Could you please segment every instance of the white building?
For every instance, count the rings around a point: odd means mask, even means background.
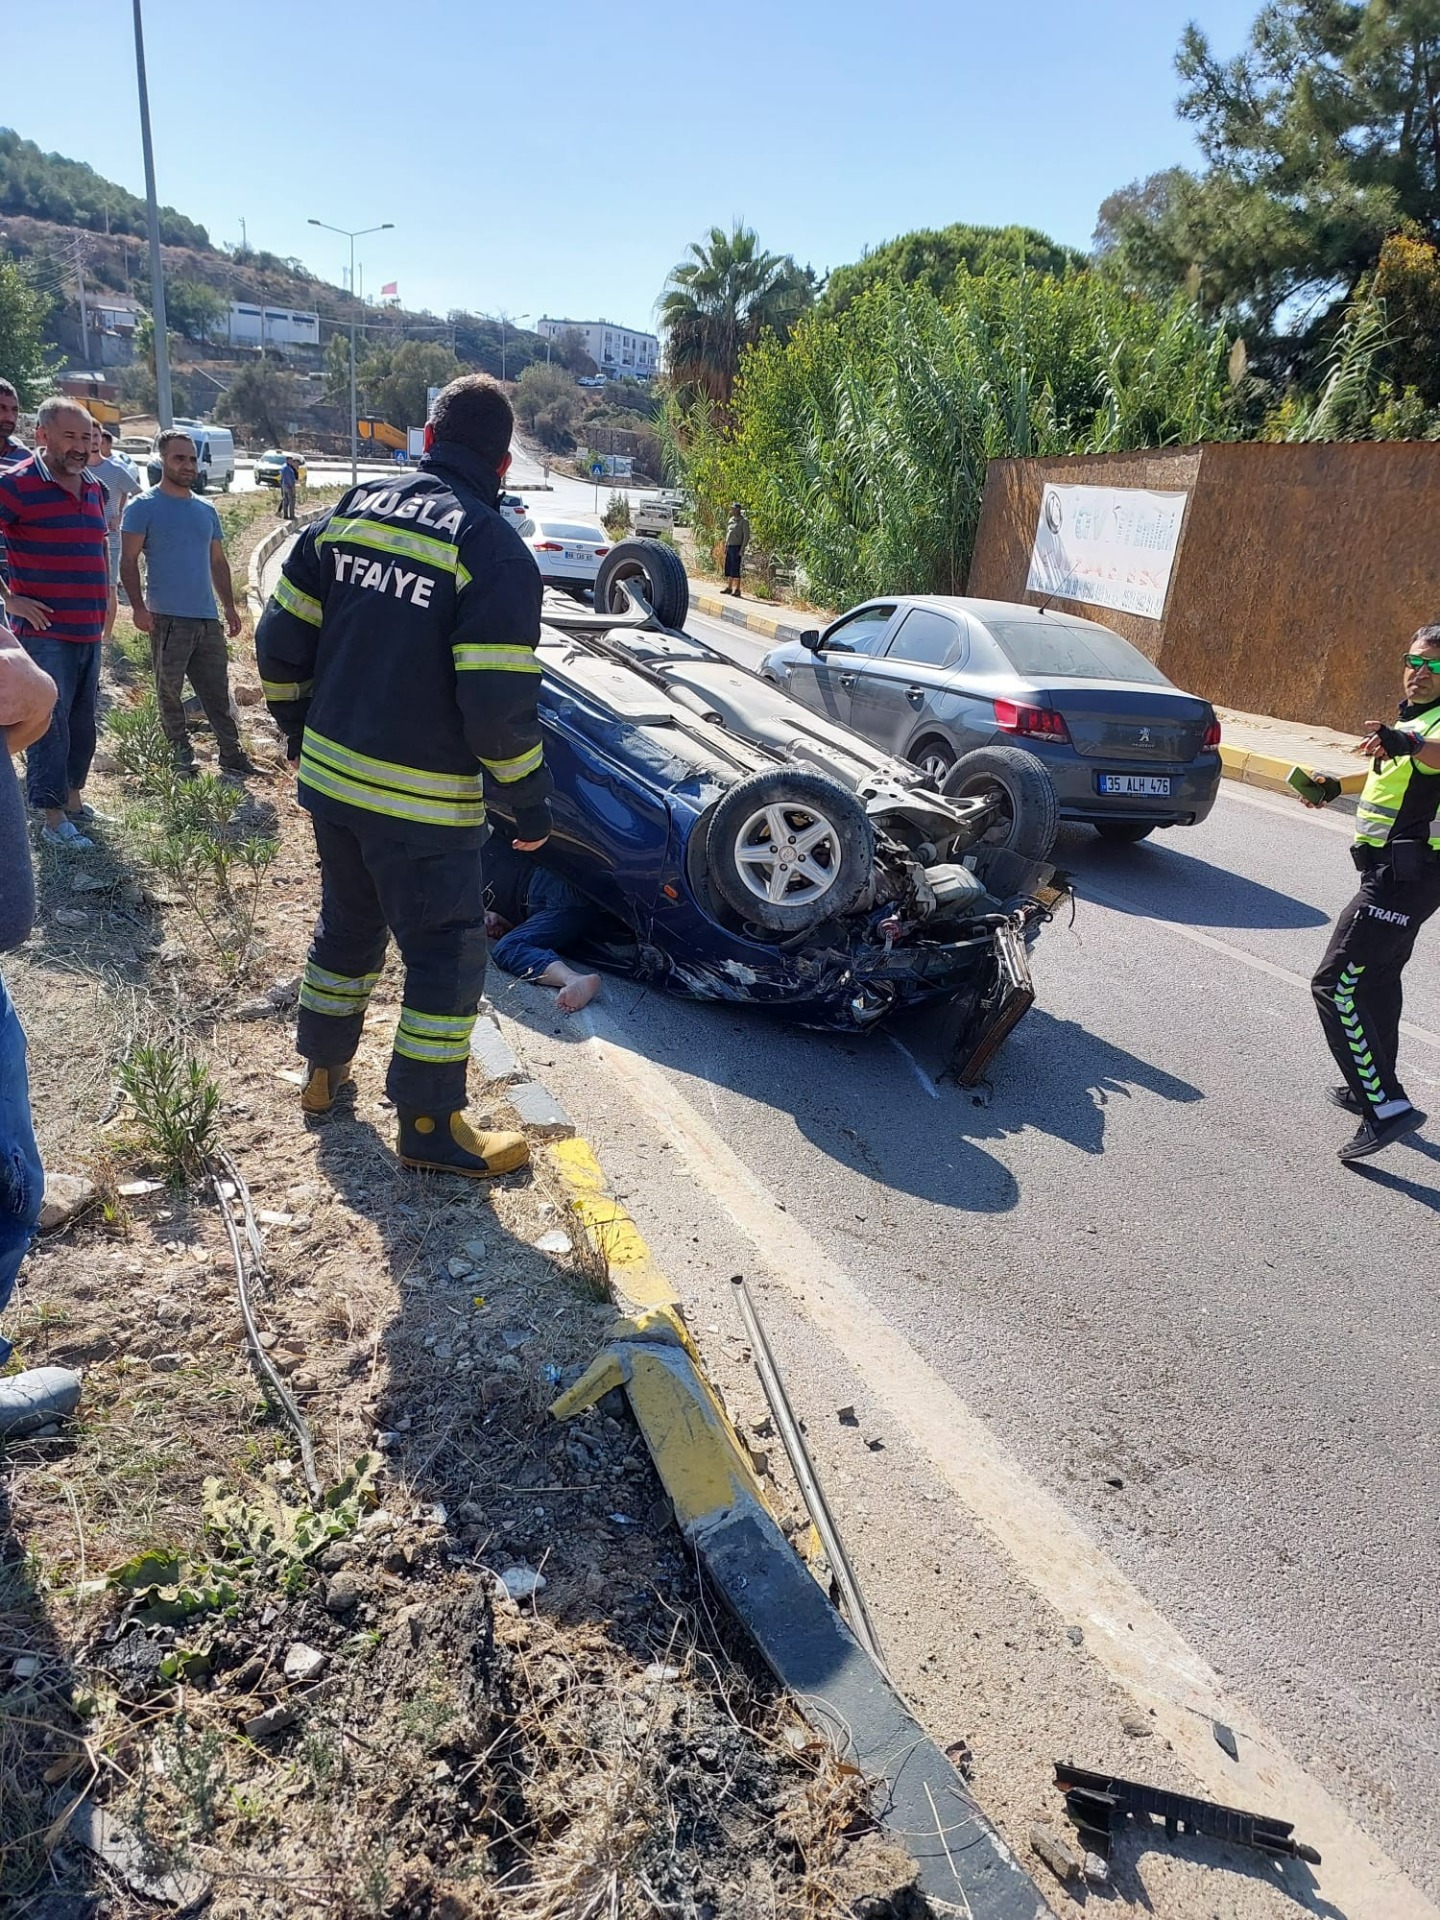
[[[320,320],[317,313],[293,311],[248,303],[232,303],[229,310],[228,340],[231,345],[320,346]]]
[[[578,334],[586,352],[606,376],[650,379],[659,367],[659,341],[656,335],[626,328],[608,321],[580,321],[541,317],[534,328],[542,338],[557,340],[570,333]]]

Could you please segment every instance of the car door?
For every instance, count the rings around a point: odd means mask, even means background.
[[[882,657],[865,661],[859,668],[851,696],[851,727],[894,755],[904,754],[926,723],[948,738],[950,731],[944,720],[944,695],[954,674],[965,666],[969,633],[964,621],[931,607],[911,607],[895,630]]]
[[[794,665],[786,689],[806,706],[841,724],[849,725],[852,696],[862,662],[882,651],[898,610],[895,603],[869,603],[841,617],[823,632],[820,651],[806,652]]]

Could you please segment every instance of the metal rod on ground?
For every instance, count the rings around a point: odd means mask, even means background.
[[[736,1274],[732,1280],[763,1389],[792,1468],[844,1600],[852,1628],[869,1655],[884,1671],[885,1661],[865,1603],[824,1496],[743,1275]]]
[[[244,1250],[219,1173],[208,1169],[235,1264],[238,1299],[252,1358],[295,1434],[300,1450],[303,1477],[313,1503],[318,1506],[324,1498],[315,1463],[313,1441],[308,1424],[288,1387],[261,1344],[249,1292]],[[228,1155],[222,1157],[246,1215],[248,1235],[250,1210],[248,1191]]]

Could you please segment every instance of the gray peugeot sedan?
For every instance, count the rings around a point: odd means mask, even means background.
[[[1020,746],[1043,764],[1052,778],[1061,820],[1089,823],[1108,841],[1137,842],[1157,828],[1197,824],[1211,812],[1221,776],[1219,723],[1211,705],[1176,688],[1141,651],[1098,622],[1021,603],[950,596],[894,596],[865,602],[830,624],[770,651],[761,673],[800,701],[924,770],[934,785],[953,791],[956,764],[978,748]]]

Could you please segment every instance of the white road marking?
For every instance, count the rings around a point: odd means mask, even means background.
[[[1175,934],[1299,989],[1308,995],[1311,989],[1309,979],[1202,930],[1158,916],[1141,901],[1127,899],[1096,887],[1087,879],[1082,878],[1077,882],[1080,900],[1089,899],[1131,918],[1142,917],[1150,927]],[[1426,1046],[1440,1050],[1440,1036],[1402,1018],[1399,1031],[1404,1035]]]
[[[928,1096],[939,1102],[942,1096],[933,1081],[913,1055],[892,1033],[885,1036],[894,1049],[902,1055],[909,1065],[914,1075]]]
[[[1219,798],[1237,803],[1281,817],[1291,824],[1320,828],[1342,836],[1348,841],[1354,841],[1355,831],[1352,817],[1350,824],[1345,824],[1344,816],[1334,816],[1326,812],[1305,809],[1298,799],[1288,802],[1280,795],[1269,795],[1267,791],[1243,787],[1239,783],[1222,781]]]
[[[1110,1676],[1147,1709],[1203,1791],[1230,1805],[1280,1809],[1324,1859],[1315,1872],[1320,1891],[1351,1920],[1440,1920],[1440,1913],[1338,1803],[1224,1685],[1219,1676],[1110,1561],[1057,1500],[1023,1468],[812,1236],[795,1222],[664,1072],[636,1054],[606,1009],[592,1007],[591,1049],[625,1086],[633,1104],[673,1141],[690,1172],[754,1248],[759,1266],[797,1299],[810,1321],[866,1382],[988,1535],[1067,1624],[1083,1624],[1086,1644]],[[1222,1754],[1210,1727],[1215,1719],[1235,1730],[1241,1753],[1237,1764]]]

